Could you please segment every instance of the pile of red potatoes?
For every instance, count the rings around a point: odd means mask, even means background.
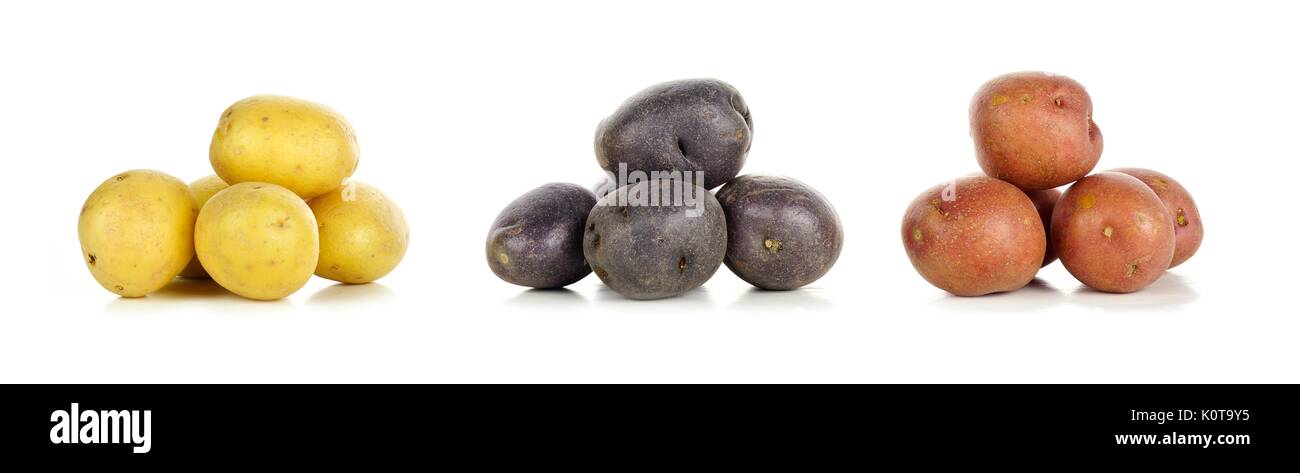
[[[970,103],[970,130],[983,174],[964,176],[925,191],[910,204],[902,221],[901,235],[908,257],[921,276],[935,286],[958,296],[976,296],[1011,291],[1027,286],[1041,269],[1059,258],[1068,271],[1085,285],[1102,292],[1131,293],[1151,285],[1169,269],[1187,261],[1200,247],[1204,231],[1196,205],[1188,190],[1167,175],[1147,169],[1123,168],[1091,174],[1103,151],[1103,137],[1093,118],[1092,100],[1083,85],[1067,77],[1043,72],[1019,72],[996,77],[979,88]],[[1056,188],[1069,185],[1063,193]]]

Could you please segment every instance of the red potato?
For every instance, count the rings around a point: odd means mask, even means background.
[[[1099,291],[1117,293],[1135,292],[1157,281],[1170,266],[1174,254],[1175,238],[1174,224],[1159,197],[1141,181],[1124,173],[1103,172],[1082,179],[1069,188],[1061,198],[1053,214],[1051,234],[1054,246],[1067,270],[1081,282]]]
[[[958,296],[977,296],[1020,289],[1031,281],[1042,264],[1047,243],[1044,228],[1033,202],[1015,186],[1000,180],[978,175],[965,177],[929,189],[914,200],[906,211],[901,228],[902,239],[909,259],[922,277],[935,286]]]
[[[1026,191],[1050,189],[1071,183],[1087,175],[1096,165],[1103,150],[1103,139],[1099,129],[1092,119],[1092,101],[1082,85],[1068,77],[1041,72],[1018,72],[997,77],[984,84],[973,97],[970,106],[970,131],[976,149],[978,162],[987,175],[1009,182]]]
[[[1176,240],[1174,256],[1170,266],[1172,268],[1184,263],[1196,253],[1202,242],[1204,231],[1201,216],[1195,202],[1189,192],[1177,181],[1156,171],[1138,168],[1122,168],[1111,171],[1131,175],[1142,181],[1160,197],[1175,224],[1175,234]]]
[[[1047,246],[1042,265],[1044,267],[1057,260],[1057,255],[1050,238],[1051,220],[1054,209],[1062,193],[1056,189],[1048,189],[1046,190],[1034,191],[1027,193],[1037,210],[1044,227],[1048,232]]]

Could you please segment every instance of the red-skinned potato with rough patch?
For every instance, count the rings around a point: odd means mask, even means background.
[[[1131,175],[1142,181],[1157,194],[1164,203],[1168,212],[1175,223],[1175,252],[1170,267],[1176,267],[1190,259],[1200,247],[1204,232],[1201,216],[1194,200],[1189,192],[1177,181],[1164,174],[1149,169],[1133,168],[1121,168],[1112,171]]]
[[[1103,292],[1130,293],[1146,287],[1158,280],[1169,267],[1173,257],[1175,244],[1174,225],[1159,197],[1141,181],[1129,175],[1115,172],[1103,172],[1082,179],[1068,189],[1059,201],[1053,214],[1051,234],[1056,251],[1068,271],[1087,286]]]
[[[1019,289],[1031,282],[1042,265],[1046,247],[1046,237],[1042,222],[1034,204],[1026,194],[1007,182],[984,176],[974,175],[936,186],[923,193],[912,202],[903,219],[901,233],[906,252],[916,270],[929,282],[939,288],[958,296],[977,296]]]
[[[1103,149],[1102,134],[1092,118],[1092,101],[1084,87],[1068,77],[1042,72],[1019,72],[996,77],[982,86],[973,97],[969,108],[970,128],[980,166],[987,175],[1004,180],[1026,191],[1050,189],[1071,183],[1087,175],[1096,166]]]

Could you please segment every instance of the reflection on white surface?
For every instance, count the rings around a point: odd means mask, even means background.
[[[762,311],[826,311],[833,310],[836,306],[830,299],[826,298],[821,290],[816,288],[804,288],[786,291],[772,291],[755,288],[749,288],[742,293],[729,307],[747,312]]]
[[[176,278],[171,283],[159,290],[149,295],[148,298],[166,300],[224,297],[235,297],[231,293],[210,279],[204,278],[200,279]]]
[[[624,297],[601,283],[597,288],[593,300],[598,304],[603,304],[622,308],[631,307],[658,310],[662,310],[669,306],[681,306],[685,308],[696,309],[710,308],[716,305],[711,293],[707,286],[703,286],[676,297],[654,300],[635,300]]]
[[[611,313],[609,310],[661,312],[668,310],[677,310],[693,312],[717,308],[738,311],[742,313],[804,311],[832,311],[836,306],[822,289],[806,288],[788,291],[768,291],[744,285],[725,286],[721,288],[700,287],[680,296],[655,300],[635,300],[624,297],[603,284],[578,285],[576,289],[522,289],[515,295],[505,300],[504,305],[525,310],[579,310],[587,308],[595,308],[603,313]]]
[[[951,310],[1010,311],[1033,311],[1061,304],[1066,301],[1065,295],[1058,289],[1040,278],[1035,278],[1026,286],[1016,291],[988,295],[977,297],[963,297],[946,294],[932,302],[932,305]]]
[[[1159,280],[1150,286],[1135,293],[1123,294],[1104,293],[1081,285],[1070,295],[1070,302],[1090,308],[1109,310],[1167,310],[1190,303],[1198,298],[1198,293],[1186,277],[1169,271]]]
[[[1034,311],[1064,304],[1093,309],[1125,311],[1140,310],[1170,310],[1194,301],[1198,296],[1193,284],[1186,278],[1174,273],[1168,273],[1152,285],[1138,292],[1127,294],[1114,294],[1101,292],[1079,284],[1069,293],[1063,292],[1040,278],[1036,278],[1028,285],[1020,290],[978,297],[959,297],[946,294],[932,302],[933,306],[952,311],[1000,311],[1005,312]]]
[[[558,288],[554,289],[523,289],[516,295],[506,300],[507,305],[523,308],[539,308],[546,309],[553,308],[572,309],[585,306],[590,302],[581,293],[567,288]]]
[[[350,284],[336,283],[315,292],[308,299],[308,304],[374,303],[383,302],[394,298],[396,293],[390,288],[377,282],[373,282],[365,284]]]
[[[163,288],[142,298],[114,298],[103,307],[105,312],[122,315],[141,314],[175,314],[178,310],[193,309],[201,311],[240,315],[248,314],[289,313],[296,311],[295,306],[286,299],[274,301],[258,301],[244,298],[229,292],[210,279],[195,279],[177,278]]]

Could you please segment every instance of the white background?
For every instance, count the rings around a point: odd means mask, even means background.
[[[0,379],[7,382],[1299,382],[1295,278],[1297,133],[1300,92],[1295,11],[1284,4],[1160,2],[911,2],[895,6],[808,2],[679,2],[648,2],[200,2],[13,2],[0,7],[0,154],[5,165]],[[496,279],[484,262],[483,239],[496,213],[516,196],[547,181],[593,184],[600,176],[591,145],[595,125],[628,96],[655,82],[688,77],[717,77],[741,90],[756,120],[755,141],[745,171],[791,175],[821,190],[838,208],[848,237],[837,267],[813,287],[789,293],[756,293],[723,267],[705,287],[681,298],[654,302],[624,301],[590,276],[565,293],[527,291]],[[211,173],[206,150],[220,112],[241,97],[262,93],[292,95],[329,104],[350,118],[362,145],[359,180],[377,185],[403,205],[413,233],[408,257],[393,274],[374,285],[347,287],[317,279],[284,302],[244,301],[206,283],[178,283],[146,299],[122,300],[97,286],[80,260],[75,225],[82,200],[105,178],[127,169],[151,167],[190,181]],[[967,100],[984,81],[1000,73],[1037,68],[1069,75],[1088,87],[1106,143],[1099,170],[1125,166],[1151,167],[1171,175],[1193,190],[1208,227],[1200,254],[1144,292],[1109,296],[1084,290],[1058,263],[1044,270],[1035,286],[1012,294],[972,299],[951,297],[925,283],[909,265],[897,229],[909,200],[933,184],[977,170],[967,129]]]

